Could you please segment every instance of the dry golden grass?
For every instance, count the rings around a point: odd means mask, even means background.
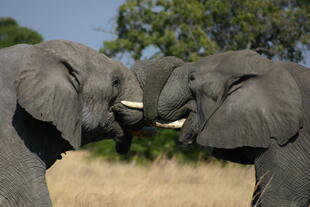
[[[162,160],[154,162],[151,166],[140,166],[133,163],[110,163],[100,159],[88,159],[89,153],[82,151],[68,153],[61,161],[60,159],[47,173],[47,181],[53,203],[55,207],[162,207],[248,207],[250,202],[252,193],[254,186],[254,170],[249,167],[241,167],[237,165],[230,165],[223,167],[217,164],[202,164],[196,167],[188,165],[181,165],[173,161]]]

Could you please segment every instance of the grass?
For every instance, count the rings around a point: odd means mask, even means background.
[[[237,165],[230,164],[225,166],[218,164],[200,164],[196,166],[178,164],[173,160],[164,160],[160,159],[148,166],[143,166],[132,163],[126,163],[108,162],[101,159],[89,159],[89,155],[86,151],[69,152],[64,158],[56,163],[47,173],[47,181],[54,207],[150,207],[249,207],[254,186],[254,171],[252,167],[241,167]]]

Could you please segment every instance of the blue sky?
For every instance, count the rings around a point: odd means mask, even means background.
[[[109,40],[113,39],[113,35],[109,33],[100,31],[96,31],[96,28],[100,28],[106,31],[111,31],[116,27],[115,18],[117,14],[117,8],[126,0],[0,0],[0,17],[12,17],[17,20],[20,25],[34,29],[44,36],[44,40],[59,39],[64,39],[78,42],[97,50],[101,47],[104,40]],[[306,61],[304,65],[310,68],[310,51],[306,55]],[[129,60],[124,60],[126,65]]]
[[[101,28],[107,31],[112,31],[116,24],[113,20],[117,14],[117,8],[126,0],[0,0],[0,17],[12,17],[16,19],[21,26],[25,26],[35,30],[42,34],[45,40],[58,39],[65,39],[79,42],[92,48],[97,50],[101,47],[104,40],[111,40],[114,35],[94,30],[97,28]]]

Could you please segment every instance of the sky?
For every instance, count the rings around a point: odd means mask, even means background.
[[[116,25],[115,19],[117,14],[118,7],[126,1],[124,0],[0,0],[0,17],[14,17],[21,26],[25,26],[35,30],[43,35],[44,40],[63,39],[74,41],[85,45],[97,50],[103,45],[103,41],[111,40],[115,38],[112,32]],[[302,64],[310,68],[310,52],[307,51],[305,60]],[[123,60],[126,64],[129,60]]]
[[[101,47],[104,40],[112,40],[114,36],[107,31],[112,31],[116,24],[114,20],[117,14],[117,9],[126,0],[0,0],[0,17],[13,17],[21,26],[25,26],[35,30],[43,35],[44,40],[59,39],[64,39],[78,42],[97,50]],[[108,32],[98,31],[97,28],[102,29]]]

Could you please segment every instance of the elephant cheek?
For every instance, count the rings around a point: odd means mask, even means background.
[[[112,124],[115,120],[114,114],[106,109],[102,110],[96,110],[99,111],[106,111],[103,113],[96,113],[92,110],[86,105],[84,105],[82,111],[81,117],[82,121],[82,128],[85,133],[85,131],[87,132],[91,131],[100,129],[101,134],[108,133],[110,132],[112,128]]]
[[[95,129],[99,124],[99,123],[95,116],[91,111],[89,107],[86,105],[84,105],[82,109],[81,117],[82,121],[82,128],[87,130],[88,131]]]

